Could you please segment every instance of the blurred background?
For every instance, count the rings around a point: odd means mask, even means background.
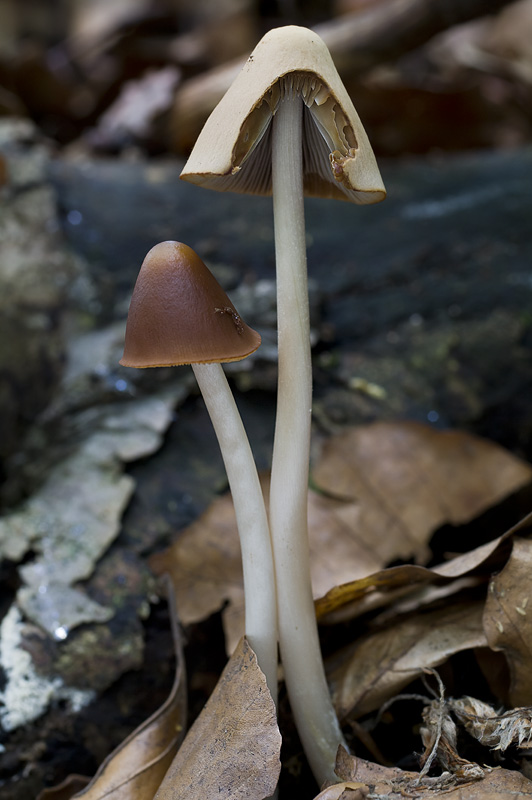
[[[205,118],[230,83],[242,60],[270,27],[293,23],[316,28],[326,41],[353,97],[378,155],[399,156],[410,153],[473,148],[512,148],[529,141],[532,129],[532,1],[526,0],[315,0],[65,0],[0,0],[0,116],[30,116],[49,139],[63,147],[113,153],[139,148],[151,154],[171,152],[186,156]]]

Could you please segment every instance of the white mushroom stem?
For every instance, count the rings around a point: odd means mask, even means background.
[[[345,744],[329,693],[322,660],[310,579],[308,540],[307,505],[311,418],[312,383],[303,190],[302,147],[303,103],[297,96],[287,93],[279,105],[273,119],[272,169],[277,288],[279,370],[277,409],[272,466],[270,497],[270,522],[276,575],[280,650],[287,690],[298,731],[308,760],[318,783],[337,780],[334,769],[338,744]]]
[[[263,672],[275,703],[277,702],[277,615],[275,591],[275,581],[270,533],[262,492],[252,451],[239,412],[222,367],[219,363],[205,364],[192,364],[193,369],[216,434],[225,466],[236,514],[242,556],[245,600],[245,631]]]

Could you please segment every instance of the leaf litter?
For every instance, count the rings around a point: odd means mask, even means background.
[[[348,621],[367,611],[371,619],[367,633],[333,659],[331,679],[337,705],[347,721],[392,702],[412,679],[444,664],[459,652],[482,652],[493,646],[504,654],[511,668],[526,657],[526,649],[501,638],[500,626],[490,616],[486,594],[490,571],[499,569],[488,593],[501,600],[501,580],[517,583],[518,552],[528,544],[529,517],[502,536],[432,568],[411,563],[386,569],[385,564],[396,557],[426,560],[432,532],[443,523],[462,524],[531,481],[532,469],[500,448],[465,434],[442,434],[416,425],[388,424],[353,430],[350,446],[326,444],[323,464],[318,460],[314,475],[324,493],[310,492],[309,519],[314,584],[324,593],[316,602],[317,614],[331,622],[338,613]],[[457,724],[474,735],[487,748],[527,745],[530,734],[529,708],[498,713],[474,698],[447,699],[439,677],[440,695],[425,698],[421,733],[425,751],[422,772],[409,772],[340,753],[336,771],[341,782],[319,794],[320,800],[342,800],[448,797],[459,800],[532,796],[532,783],[521,773],[468,761],[458,751]],[[264,798],[274,791],[279,771],[280,740],[270,697],[253,675],[251,696],[243,683],[256,661],[244,639],[238,646],[204,711],[183,743],[155,797],[159,800],[208,796]],[[178,535],[171,548],[151,559],[155,572],[169,571],[183,623],[200,620],[225,606],[224,615],[227,649],[233,647],[242,624],[243,599],[238,541],[230,497],[219,497],[198,521]],[[371,462],[371,452],[377,464],[385,451],[387,467],[381,474]],[[358,559],[343,558],[337,568],[338,553],[354,553]],[[377,529],[387,530],[390,542],[374,535]],[[526,613],[527,604],[520,592],[518,607]],[[153,800],[153,794],[138,794],[138,800]],[[425,506],[425,527],[418,506]],[[259,774],[267,781],[256,789]],[[257,702],[262,709],[258,718],[255,712]],[[267,722],[267,735],[260,727]]]
[[[431,534],[445,523],[456,525],[468,522],[532,479],[532,468],[496,444],[461,431],[439,431],[416,422],[379,422],[371,425],[352,428],[325,441],[320,455],[312,470],[313,482],[330,496],[354,502],[358,511],[356,531],[385,564],[399,558],[424,563],[429,554],[427,550]]]
[[[442,433],[422,425],[407,423],[379,423],[349,430],[344,434],[326,441],[312,471],[314,481],[325,494],[310,490],[308,512],[312,584],[320,618],[357,598],[375,592],[379,581],[388,590],[394,582],[401,590],[416,580],[422,583],[439,578],[437,573],[412,565],[383,570],[393,560],[428,557],[428,544],[435,528],[449,521],[454,524],[466,522],[532,480],[531,467],[492,443],[464,433]],[[202,516],[186,530],[179,532],[170,548],[152,557],[150,564],[157,574],[168,571],[173,581],[183,624],[201,620],[226,605],[222,613],[228,652],[232,652],[243,632],[244,607],[239,546],[232,501],[228,494],[216,499]],[[442,582],[470,571],[465,564],[454,569],[441,565]],[[487,558],[494,545],[487,544],[476,560]],[[267,495],[267,477],[262,484]],[[371,578],[379,570],[377,582]]]
[[[482,626],[482,613],[483,607],[481,602],[466,603],[462,602],[408,617],[404,620],[394,619],[391,624],[376,632],[363,637],[344,650],[336,660],[341,662],[329,676],[334,702],[340,718],[359,717],[377,709],[391,697],[396,695],[426,669],[439,666],[455,653],[488,645]]]

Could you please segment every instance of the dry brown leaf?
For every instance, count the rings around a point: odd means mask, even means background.
[[[229,601],[223,613],[224,628],[226,636],[226,650],[231,651],[244,633],[244,598],[241,556],[234,509],[230,493],[214,501],[199,519],[178,535],[177,540],[170,548],[150,558],[150,565],[156,574],[168,573],[173,583],[182,624],[189,624],[204,619],[221,608],[225,602]]]
[[[484,625],[489,645],[492,649],[503,652],[507,661],[510,673],[509,706],[526,706],[532,704],[532,674],[530,668],[532,660],[532,604],[531,600],[532,548],[532,540],[515,537],[511,555],[505,567],[490,583],[484,614]]]
[[[474,783],[456,787],[451,791],[440,792],[432,790],[420,796],[419,800],[433,798],[439,795],[445,800],[515,800],[532,797],[532,782],[525,777],[521,773],[504,769],[495,769],[486,772],[483,779]]]
[[[360,509],[358,504],[328,497],[310,490],[308,501],[308,521],[312,584],[314,596],[319,597],[335,586],[372,573],[381,568],[386,563],[359,532]]]
[[[184,624],[200,621],[221,608],[225,602],[230,601],[222,612],[227,651],[232,651],[244,632],[244,598],[240,549],[231,494],[227,493],[214,501],[204,514],[183,532],[169,549],[152,557],[149,564],[156,574],[169,573],[175,589],[181,619]],[[354,508],[353,504],[325,497],[310,491],[308,504],[309,538],[313,590],[315,595],[323,593],[337,581],[347,580],[361,571],[371,572],[381,566],[374,556],[352,536],[352,527],[348,518]],[[268,497],[268,476],[262,476],[262,489],[267,503]]]
[[[314,482],[331,496],[347,499],[357,504],[357,514],[353,521],[353,533],[375,555],[382,565],[396,559],[423,561],[427,555],[427,543],[433,531],[444,523],[463,524],[530,481],[532,477],[532,468],[497,445],[467,433],[455,431],[440,432],[428,426],[412,422],[381,422],[371,425],[353,428],[325,441],[321,455],[313,469]]]
[[[430,569],[414,565],[406,565],[385,569],[367,577],[334,587],[316,601],[316,610],[319,620],[327,617],[327,621],[350,618],[367,610],[389,602],[393,599],[417,590],[424,584],[436,584],[451,581],[481,572],[485,574],[504,564],[511,549],[512,538],[518,533],[527,534],[532,524],[532,514],[530,514],[500,537]]]
[[[323,790],[314,800],[364,800],[367,796],[369,792],[368,788],[365,784],[358,782],[341,782],[333,785]]]
[[[468,508],[472,516],[532,479],[532,469],[497,446],[466,434],[441,434],[426,426],[403,423],[386,423],[352,429],[326,445],[315,471],[321,485],[342,499],[309,492],[309,542],[313,591],[316,598],[329,593],[316,604],[319,618],[371,593],[409,590],[413,583],[434,582],[440,577],[448,579],[464,574],[492,556],[500,544],[498,540],[431,571],[418,567],[401,567],[372,575],[400,553],[409,558],[424,548],[435,526],[445,521],[466,521]],[[233,650],[244,631],[244,600],[240,551],[231,496],[227,494],[217,499],[195,523],[179,534],[175,543],[167,550],[154,556],[149,563],[157,574],[170,573],[175,588],[180,615],[184,624],[200,621],[227,604],[222,613],[228,653]],[[367,482],[366,494],[355,497],[354,487],[360,487],[367,475],[378,482],[378,490]],[[404,534],[406,522],[414,517],[417,540]],[[438,495],[434,488],[443,481],[446,488]],[[464,477],[476,469],[481,478]],[[267,500],[267,478],[263,478],[263,490]],[[458,511],[451,507],[454,497],[459,506]],[[360,456],[362,460],[358,472],[355,459]],[[420,501],[420,483],[426,484]],[[359,440],[358,450],[351,440]],[[334,469],[339,481],[334,483]]]
[[[420,776],[416,772],[407,772],[395,767],[387,767],[353,756],[340,746],[338,750],[335,771],[340,780],[344,782],[355,782],[372,787],[372,792],[377,795],[381,793],[388,794],[396,783],[401,782],[414,781]]]
[[[273,794],[279,777],[281,736],[277,725],[275,705],[268,690],[264,676],[257,664],[256,656],[244,637],[227,665],[214,691],[202,712],[190,730],[175,758],[156,796],[156,800],[203,800],[214,797],[218,800],[261,800]]]
[[[364,578],[334,587],[322,597],[314,601],[318,620],[333,623],[348,620],[382,606],[390,606],[407,596],[417,597],[420,606],[429,591],[428,584],[440,588],[440,594],[444,591],[441,587],[450,584],[449,592],[453,592],[456,586],[460,587],[463,582],[459,578],[466,580],[469,574],[473,580],[477,569],[484,566],[485,556],[489,557],[499,550],[502,564],[504,559],[504,550],[500,547],[503,537],[499,537],[488,550],[486,546],[479,547],[478,559],[474,566],[472,558],[467,558],[462,565],[465,571],[455,577],[443,574],[443,570],[450,562],[430,569],[413,565],[404,565],[381,570]],[[460,556],[456,561],[462,560]]]
[[[128,737],[121,744],[102,764],[92,780],[85,789],[74,796],[86,800],[152,800],[183,738],[186,718],[186,690],[183,658],[176,618],[172,614],[172,625],[176,656],[176,673],[171,693],[163,705]],[[175,608],[172,594],[169,599],[171,609]]]
[[[439,610],[417,615],[395,624],[384,630],[366,636],[349,649],[347,660],[333,672],[330,678],[333,700],[340,719],[350,715],[360,716],[376,709],[399,692],[426,669],[440,665],[456,652],[487,645],[482,625],[482,603],[457,605]]]
[[[472,782],[458,783],[455,777],[427,778],[420,779],[417,773],[403,771],[399,769],[384,767],[352,756],[340,749],[337,761],[336,772],[342,781],[361,782],[369,786],[374,797],[385,797],[389,800],[404,800],[411,797],[417,800],[481,800],[515,800],[532,797],[532,783],[520,773],[503,769],[486,769],[483,778]]]

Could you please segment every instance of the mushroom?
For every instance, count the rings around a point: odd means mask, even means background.
[[[204,126],[180,177],[210,189],[273,195],[277,288],[279,370],[278,375],[278,401],[271,475],[270,522],[276,576],[280,649],[286,684],[295,720],[309,762],[318,782],[336,779],[333,772],[338,743],[344,742],[329,695],[322,662],[310,580],[307,527],[307,496],[311,419],[312,384],[303,195],[337,198],[361,204],[377,202],[385,198],[385,190],[369,141],[325,44],[316,33],[302,27],[290,26],[271,30],[259,43],[241,71]]]
[[[226,469],[235,509],[242,553],[245,601],[245,630],[275,702],[277,697],[277,630],[274,574],[270,534],[262,492],[249,442],[221,363],[241,360],[255,351],[260,345],[261,337],[243,321],[218,282],[191,248],[178,242],[166,241],[153,246],[144,260],[132,295],[126,329],[124,353],[120,362],[123,366],[140,368],[191,364],[216,434]]]

